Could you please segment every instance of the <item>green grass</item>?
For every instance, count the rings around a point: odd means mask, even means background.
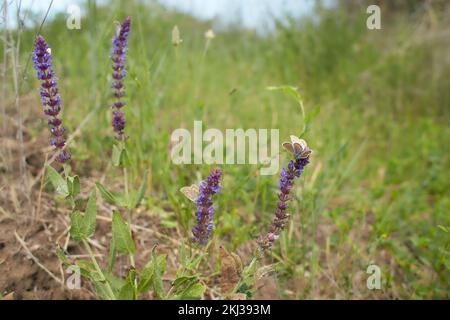
[[[187,236],[193,223],[193,212],[179,192],[180,187],[196,181],[198,172],[205,177],[209,166],[190,165],[176,166],[169,160],[170,133],[177,128],[193,128],[193,120],[202,120],[208,128],[279,128],[281,140],[300,133],[303,122],[296,102],[279,92],[265,90],[269,85],[296,85],[303,97],[307,114],[320,107],[320,112],[312,121],[305,136],[314,152],[310,164],[305,170],[300,187],[295,189],[291,225],[275,245],[272,261],[277,263],[278,295],[283,298],[449,298],[449,169],[449,146],[450,66],[447,58],[450,43],[438,33],[450,26],[444,15],[434,10],[407,17],[401,14],[384,22],[382,31],[368,31],[365,26],[365,12],[351,15],[338,9],[318,11],[319,21],[309,18],[277,25],[275,34],[265,37],[237,28],[217,33],[206,53],[204,33],[211,25],[185,15],[164,11],[158,6],[145,7],[131,1],[113,1],[105,8],[91,6],[80,30],[66,30],[64,15],[46,23],[42,32],[52,48],[63,104],[63,118],[69,132],[73,132],[90,111],[95,114],[70,146],[77,171],[83,178],[108,171],[110,181],[121,174],[107,167],[113,139],[110,123],[110,62],[108,58],[115,22],[131,14],[133,21],[127,64],[127,130],[132,160],[131,181],[138,187],[143,170],[148,169],[151,183],[145,199],[146,209],[161,213],[162,225],[169,228],[179,227]],[[275,207],[278,176],[258,176],[257,167],[248,165],[224,166],[224,189],[219,198],[215,239],[235,248],[243,247],[268,225]],[[373,262],[382,269],[382,291],[368,291],[365,286],[367,266]],[[32,92],[35,105],[39,106],[34,70],[30,68],[23,92]],[[33,43],[33,31],[26,31],[22,40],[23,62]],[[176,51],[171,42],[171,31],[175,23],[179,27],[183,41]],[[42,131],[47,130],[43,116],[39,121]],[[286,155],[282,154],[280,166],[287,162]]]

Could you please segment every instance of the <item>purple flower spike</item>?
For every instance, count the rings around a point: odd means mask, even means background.
[[[60,150],[58,160],[63,163],[67,161],[71,158],[70,154],[67,150],[63,150],[65,146],[66,142],[64,135],[65,130],[60,119],[58,117],[61,110],[61,105],[59,92],[57,86],[57,81],[51,66],[52,60],[51,51],[43,37],[40,34],[35,41],[35,47],[32,59],[34,63],[34,66],[37,71],[37,78],[42,81],[40,89],[40,93],[42,104],[44,107],[44,113],[50,117],[48,122],[52,136],[49,143]]]
[[[211,171],[207,180],[202,182],[199,188],[199,195],[196,201],[197,203],[197,209],[196,213],[197,225],[193,228],[192,233],[193,234],[192,241],[200,244],[201,245],[206,245],[214,225],[212,221],[215,210],[215,206],[212,202],[212,196],[220,191],[220,182],[222,174],[221,169],[217,168]]]
[[[126,53],[128,45],[127,38],[130,31],[131,21],[130,17],[127,17],[120,26],[117,34],[114,38],[112,42],[111,56],[113,73],[112,75],[113,81],[111,85],[113,89],[113,96],[115,97],[115,101],[112,106],[113,110],[112,126],[116,135],[118,140],[125,140],[124,130],[126,122],[124,113],[119,110],[126,105],[125,104],[122,99],[125,95],[125,87],[123,80],[126,75],[125,65]]]
[[[285,211],[289,208],[287,203],[291,198],[290,193],[293,186],[295,178],[299,178],[301,175],[305,166],[309,163],[309,156],[303,159],[298,158],[289,162],[287,169],[282,169],[280,176],[280,182],[277,207],[275,214],[269,229],[269,232],[265,235],[260,236],[257,241],[259,246],[262,251],[271,248],[275,240],[279,237],[281,232],[286,226],[289,216]]]

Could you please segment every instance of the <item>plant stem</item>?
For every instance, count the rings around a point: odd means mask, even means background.
[[[124,182],[125,194],[126,200],[129,205],[130,200],[129,196],[128,179],[128,174],[127,169],[124,165],[123,170]],[[130,227],[130,229],[132,224],[131,215],[131,209],[128,209],[126,210],[127,214],[127,220]],[[130,254],[129,257],[131,266],[134,268],[135,267],[135,263],[133,254]]]
[[[124,185],[125,190],[125,194],[127,201],[128,204],[130,204],[129,192],[128,183],[128,174],[127,169],[124,165],[123,167]],[[130,230],[132,233],[131,228],[132,223],[131,214],[131,210],[130,208],[126,210],[127,214],[127,219]],[[129,255],[130,264],[133,269],[135,269],[135,261],[134,256],[131,252]],[[134,284],[135,295],[137,296],[137,279],[135,279]]]
[[[91,260],[93,263],[97,271],[105,281],[106,288],[108,292],[109,298],[110,300],[114,300],[116,299],[112,289],[104,274],[99,266],[95,257],[87,240],[85,239],[82,240],[82,241],[86,249],[87,250]]]

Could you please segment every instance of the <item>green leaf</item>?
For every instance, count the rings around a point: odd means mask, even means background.
[[[195,282],[197,281],[197,277],[195,276],[180,276],[182,277],[178,277],[172,284],[173,287],[177,289],[189,283]]]
[[[112,162],[114,166],[120,166],[122,161],[123,148],[120,148],[115,145],[113,145],[112,156]]]
[[[113,273],[105,271],[103,271],[103,273],[106,279],[106,282],[109,283],[115,295],[117,296],[120,291],[120,290],[124,284],[126,279],[123,279],[114,275]]]
[[[248,286],[252,286],[254,281],[254,276],[257,270],[257,259],[255,258],[253,258],[249,264],[243,269],[242,274],[242,282],[248,285]]]
[[[188,260],[186,251],[186,247],[184,242],[181,242],[180,249],[180,261],[182,266],[185,267],[187,266]]]
[[[73,211],[71,215],[71,223],[70,234],[73,240],[78,241],[79,241],[85,238],[85,232],[83,217],[79,211]]]
[[[112,225],[112,234],[114,241],[117,252],[118,251],[125,254],[133,254],[136,250],[134,241],[133,241],[131,232],[130,228],[127,223],[126,224],[119,212],[113,212]]]
[[[301,96],[296,87],[287,85],[283,85],[281,86],[271,86],[267,87],[267,90],[274,91],[281,91],[286,94],[291,96],[292,97],[298,102],[299,102],[302,100]]]
[[[91,277],[92,281],[97,282],[105,282],[106,279],[105,278],[102,274],[96,271],[92,271],[90,274],[90,279]]]
[[[179,296],[180,299],[201,299],[206,289],[205,286],[198,282],[196,282],[187,287]]]
[[[93,235],[95,231],[96,221],[96,213],[97,209],[96,204],[96,193],[95,188],[91,193],[87,203],[86,212],[84,216],[78,211],[74,211],[71,215],[71,226],[70,233],[72,237],[75,241],[79,241],[83,239],[87,239]]]
[[[58,245],[57,249],[56,250],[56,254],[59,259],[64,267],[65,268],[66,268],[71,265],[65,254],[64,250]]]
[[[57,193],[66,197],[69,195],[69,192],[67,184],[65,180],[53,167],[49,166],[47,166],[47,175],[48,179],[51,183],[55,189]]]
[[[147,186],[147,171],[145,171],[142,182],[137,194],[132,198],[134,198],[132,202],[132,208],[137,208],[144,197]]]
[[[67,187],[69,195],[74,196],[78,195],[80,192],[80,181],[78,176],[72,176],[74,177],[69,176],[68,178],[67,176]]]
[[[148,291],[153,283],[154,266],[154,262],[153,257],[152,258],[143,269],[140,276],[140,281],[138,285],[138,292],[141,293]],[[156,260],[157,260],[159,270],[162,275],[165,272],[166,266],[166,256],[164,255],[159,255]]]
[[[123,148],[122,154],[121,157],[121,165],[124,167],[129,167],[131,162],[126,148]]]
[[[116,250],[114,239],[111,239],[110,244],[109,252],[108,257],[108,271],[111,272],[112,272],[113,267],[115,262],[116,256],[117,251]]]
[[[305,117],[305,122],[309,123],[312,120],[321,113],[320,112],[321,109],[319,105],[317,105],[312,111],[307,113]]]
[[[95,275],[93,278],[92,274],[95,273],[96,273],[95,268],[95,267],[91,261],[81,259],[76,261],[76,265],[80,268],[80,272],[82,276],[86,278],[91,279],[95,278]]]
[[[83,221],[84,223],[84,231],[86,238],[88,238],[94,235],[95,230],[96,226],[97,204],[96,203],[97,198],[96,197],[96,192],[95,188],[94,188],[90,195],[90,196],[87,203],[86,210]]]
[[[444,225],[437,225],[437,227],[443,231],[448,234],[450,233],[450,228],[448,227],[442,226]]]
[[[119,292],[118,299],[119,300],[135,300],[136,296],[134,288],[134,282],[136,277],[135,270],[131,270],[128,275],[123,286],[122,287]]]
[[[153,277],[153,287],[156,297],[162,300],[165,296],[164,288],[162,278],[161,278],[164,271],[158,262],[159,257],[163,257],[164,265],[166,264],[166,256],[162,255],[157,258],[156,253],[152,252],[152,258],[154,266]]]
[[[149,290],[152,283],[153,276],[154,270],[154,266],[153,262],[150,262],[150,263],[146,265],[142,271],[140,276],[140,280],[138,286],[138,291],[139,293],[143,293]]]
[[[119,205],[119,202],[117,196],[112,193],[105,188],[102,184],[97,182],[96,185],[100,192],[104,200],[110,204]]]

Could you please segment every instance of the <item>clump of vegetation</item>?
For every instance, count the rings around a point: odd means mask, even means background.
[[[196,217],[197,223],[192,230],[192,244],[197,244],[197,249],[190,246],[189,254],[184,253],[183,262],[178,266],[177,276],[166,293],[161,278],[164,272],[166,261],[166,255],[157,255],[154,248],[150,262],[141,270],[137,270],[135,262],[136,246],[131,230],[132,210],[138,207],[144,196],[146,189],[146,179],[145,174],[141,187],[133,193],[128,186],[126,137],[125,132],[125,114],[120,111],[126,104],[121,100],[125,95],[124,79],[126,74],[125,64],[128,45],[128,37],[131,27],[131,18],[127,17],[120,25],[112,44],[111,57],[113,64],[112,86],[115,100],[113,106],[112,127],[118,143],[113,146],[112,165],[123,168],[124,190],[122,194],[113,194],[97,181],[97,187],[105,200],[127,212],[128,222],[123,219],[121,212],[113,211],[111,226],[112,233],[108,266],[106,270],[100,266],[88,241],[94,235],[96,227],[97,206],[96,189],[92,191],[86,205],[85,213],[81,212],[75,198],[81,192],[79,177],[66,174],[71,170],[64,167],[65,178],[52,167],[48,166],[48,177],[57,192],[71,203],[70,235],[72,239],[83,244],[91,261],[78,260],[75,265],[83,276],[94,284],[98,297],[110,300],[121,299],[136,299],[151,288],[156,298],[165,299],[179,299],[202,298],[206,288],[200,282],[199,265],[206,256],[214,224],[213,219],[216,208],[211,198],[221,190],[222,171],[218,168],[213,169],[207,179],[198,186],[194,185],[180,189],[186,196],[197,204]],[[39,79],[43,81],[41,88],[41,96],[46,114],[52,117],[49,121],[53,137],[50,143],[60,150],[58,158],[62,164],[70,160],[70,154],[65,150],[64,127],[61,126],[61,120],[57,117],[61,110],[60,99],[52,66],[51,50],[40,34],[35,41],[35,52],[33,58]],[[289,162],[288,167],[281,172],[277,209],[268,234],[258,237],[259,251],[270,249],[285,227],[289,216],[286,212],[291,190],[294,185],[294,179],[300,176],[312,152],[304,140],[291,135],[291,143],[282,144],[295,158]],[[246,291],[251,296],[257,262],[261,256],[260,252],[255,251],[255,257],[246,268],[246,272],[242,276],[242,262],[236,254],[232,255],[221,247],[221,254],[224,265],[221,270],[222,280],[221,286],[223,298],[247,298]],[[122,278],[116,278],[112,270],[118,253],[128,255],[129,259],[128,273]],[[62,249],[58,248],[57,254],[66,268],[73,268]],[[189,266],[189,273],[184,270]],[[240,292],[243,285],[245,292]]]
[[[449,252],[449,137],[450,69],[448,58],[449,7],[443,2],[409,1],[407,5],[395,6],[381,0],[382,30],[367,30],[365,6],[337,1],[334,8],[317,7],[310,17],[278,20],[273,31],[264,34],[236,27],[211,33],[212,21],[200,21],[182,13],[170,12],[160,6],[136,1],[110,1],[107,7],[87,5],[81,30],[67,30],[63,14],[45,22],[40,30],[42,19],[29,16],[27,27],[5,30],[3,89],[5,108],[2,112],[1,175],[1,214],[19,221],[21,216],[51,214],[50,218],[33,220],[47,230],[61,223],[63,236],[50,240],[62,245],[57,254],[65,267],[76,265],[85,279],[82,287],[104,299],[169,298],[277,298],[294,299],[347,298],[449,298]],[[302,153],[295,152],[294,143],[281,159],[287,164],[278,182],[276,176],[260,176],[255,165],[221,165],[220,190],[195,208],[180,194],[180,187],[189,185],[189,198],[198,200],[194,186],[217,169],[206,165],[179,166],[168,160],[170,133],[174,128],[187,127],[197,118],[213,128],[279,128],[281,138],[294,134],[311,143],[315,153],[309,165],[300,156],[308,146],[300,141]],[[121,36],[112,27],[118,16],[133,18],[131,36],[112,50],[114,76],[111,72],[111,38]],[[41,74],[39,84],[25,67],[36,41]],[[381,289],[370,290],[366,284],[368,266],[380,267]],[[46,113],[35,113],[38,96],[32,93],[41,84]],[[0,283],[1,295],[15,290],[7,279]],[[46,124],[49,118],[52,151],[48,149]],[[41,174],[43,166],[53,189],[46,186]],[[70,217],[70,240],[64,241],[66,225]],[[36,34],[46,35],[51,50],[39,39]],[[60,269],[48,264],[53,276]],[[0,281],[9,272],[2,272],[0,263]],[[129,47],[126,65],[122,58]],[[301,180],[296,177],[306,165]],[[34,240],[23,236],[23,243]],[[52,55],[52,69],[47,68]],[[34,287],[22,289],[33,293]]]

